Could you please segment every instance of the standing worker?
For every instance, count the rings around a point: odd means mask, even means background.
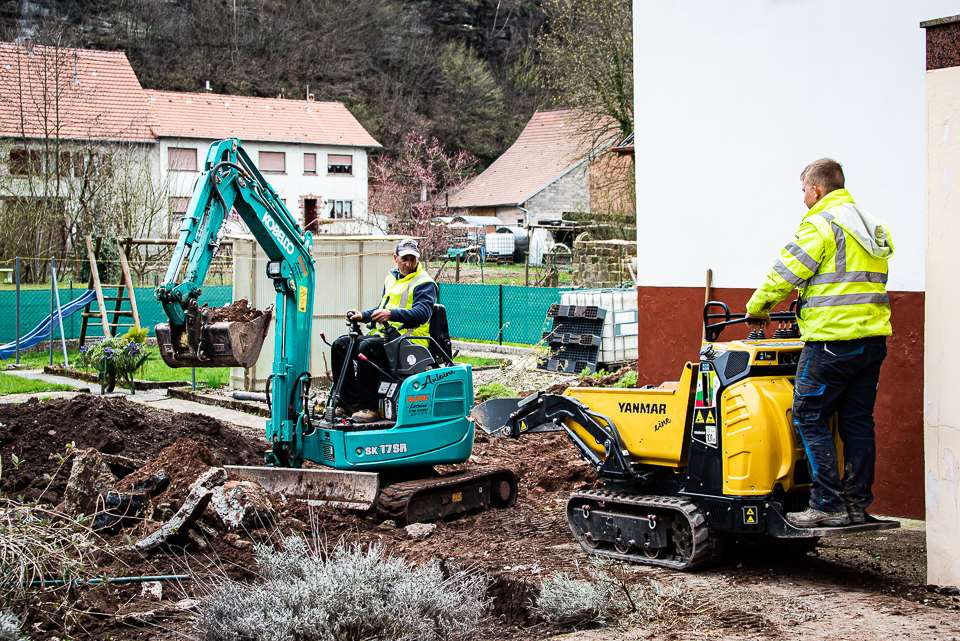
[[[365,322],[389,323],[399,330],[408,330],[411,338],[429,335],[429,324],[437,298],[437,286],[420,261],[420,252],[416,239],[403,239],[396,245],[394,257],[395,268],[386,275],[379,307],[361,312],[352,309],[346,313],[347,319]],[[371,364],[356,360],[359,352],[382,368],[388,369],[382,330],[378,326],[375,330],[355,343],[353,353],[348,355],[349,336],[341,336],[332,344],[331,353],[334,381],[344,366],[349,367],[340,393],[342,414],[352,413],[351,418],[357,422],[369,422],[379,419],[378,393],[380,374]]]
[[[747,304],[747,319],[763,325],[773,307],[785,299],[794,287],[799,290],[798,321],[804,346],[799,360],[794,391],[793,420],[802,440],[811,470],[812,486],[809,507],[805,511],[787,514],[787,521],[798,527],[838,526],[863,523],[872,497],[876,451],[873,413],[881,365],[886,355],[886,337],[892,334],[889,299],[885,286],[893,244],[888,229],[863,212],[846,189],[842,165],[831,159],[819,159],[805,168],[801,175],[804,202],[808,209],[792,241],[783,249],[777,262]],[[830,419],[837,413],[840,437],[843,443],[844,473],[841,481]]]

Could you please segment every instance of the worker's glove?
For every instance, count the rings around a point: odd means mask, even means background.
[[[769,313],[765,312],[756,314],[749,313],[745,314],[746,321],[749,326],[762,326],[766,324],[770,319]]]

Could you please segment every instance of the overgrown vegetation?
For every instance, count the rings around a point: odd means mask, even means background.
[[[634,583],[627,567],[593,559],[582,570],[579,578],[563,572],[554,574],[542,581],[540,593],[536,600],[536,610],[551,624],[562,627],[600,625],[611,623],[666,623],[692,611],[694,604],[693,594],[683,590],[679,583],[665,584],[645,577]]]
[[[9,612],[4,611],[0,611],[0,641],[22,641],[25,637],[22,636],[20,629],[20,623],[19,619]]]
[[[304,641],[349,641],[372,640],[420,641],[465,639],[474,631],[487,605],[485,598],[486,580],[482,575],[456,571],[446,576],[437,563],[416,567],[401,559],[386,556],[381,547],[337,546],[325,556],[311,549],[304,538],[287,538],[280,550],[260,545],[255,552],[263,580],[253,585],[228,581],[207,602],[198,616],[196,629],[204,641],[263,641],[285,639]]]

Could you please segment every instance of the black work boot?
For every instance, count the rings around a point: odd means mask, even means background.
[[[866,521],[866,514],[865,510],[848,504],[847,507],[847,511],[849,518],[849,523],[855,525],[864,524]]]
[[[786,520],[793,525],[800,528],[811,528],[820,526],[831,527],[844,526],[850,524],[850,519],[846,510],[839,512],[825,512],[809,506],[805,511],[786,514]]]

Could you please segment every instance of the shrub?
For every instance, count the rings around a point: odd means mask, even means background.
[[[616,388],[635,388],[637,385],[638,377],[636,371],[629,371],[619,378],[612,386]]]
[[[101,393],[112,392],[118,378],[127,384],[133,394],[134,390],[134,374],[149,357],[149,350],[144,346],[148,329],[134,327],[123,335],[101,341],[89,348],[81,346],[79,363],[83,367],[88,367],[97,370]]]
[[[20,629],[20,623],[16,616],[8,612],[0,611],[0,641],[21,641],[25,639],[22,635]]]
[[[263,576],[263,582],[251,585],[228,581],[206,602],[198,617],[195,627],[205,641],[279,641],[287,639],[302,641],[351,641],[372,640],[427,641],[465,638],[474,631],[486,607],[486,579],[479,574],[456,572],[446,577],[437,563],[414,567],[401,559],[385,557],[382,547],[338,546],[325,558],[312,552],[303,538],[291,537],[279,551],[262,545],[256,549],[256,557]]]
[[[550,623],[560,626],[604,624],[614,621],[625,621],[633,623],[669,622],[691,610],[693,597],[682,590],[679,584],[664,585],[649,579],[640,583],[632,584],[624,567],[594,559],[583,573],[583,578],[574,578],[565,573],[556,573],[543,581],[535,606],[537,611]]]

